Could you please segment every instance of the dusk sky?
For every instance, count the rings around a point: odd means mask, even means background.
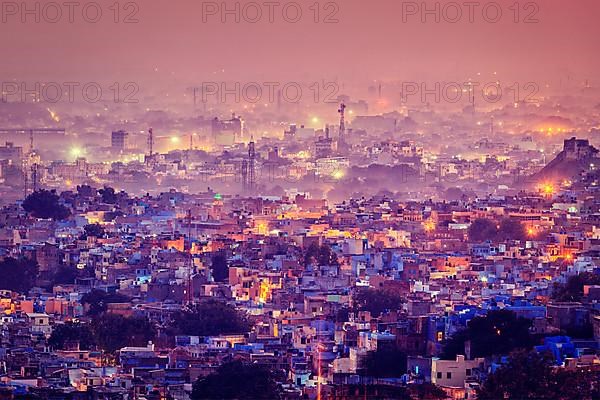
[[[0,400],[39,399],[84,400],[391,400],[600,399],[600,0],[0,0]]]
[[[219,71],[219,79],[238,80],[289,80],[341,78],[349,82],[364,82],[369,80],[436,79],[457,79],[497,71],[503,78],[522,81],[567,79],[569,75],[577,82],[587,79],[594,83],[600,64],[600,54],[598,50],[600,1],[594,0],[579,0],[572,2],[557,0],[537,1],[539,12],[525,2],[520,2],[520,21],[533,13],[537,23],[514,23],[513,1],[499,1],[503,14],[500,23],[487,23],[482,14],[483,7],[490,2],[484,1],[474,11],[474,23],[469,22],[468,8],[462,6],[463,15],[459,22],[435,21],[430,15],[427,23],[422,23],[420,14],[410,16],[403,22],[401,1],[382,1],[346,0],[337,2],[337,9],[320,1],[320,21],[333,12],[338,23],[314,23],[313,1],[300,1],[303,13],[299,23],[286,22],[282,15],[283,1],[275,8],[274,23],[268,23],[268,8],[264,7],[262,18],[256,23],[245,21],[236,24],[232,15],[225,24],[220,21],[221,14],[207,16],[206,24],[202,16],[203,2],[194,0],[142,0],[136,2],[138,10],[121,2],[120,21],[133,12],[138,23],[115,23],[110,1],[99,2],[104,13],[99,24],[88,23],[82,17],[82,5],[74,10],[74,23],[68,23],[68,11],[64,7],[62,18],[56,24],[45,21],[43,15],[40,23],[33,22],[33,16],[27,17],[29,22],[21,24],[19,15],[8,15],[4,9],[0,40],[3,51],[0,69],[4,79],[121,80],[166,84],[175,81],[185,83],[211,80],[215,71]],[[442,1],[441,9],[449,2]],[[226,2],[231,8],[235,2]],[[454,16],[454,10],[446,9]]]

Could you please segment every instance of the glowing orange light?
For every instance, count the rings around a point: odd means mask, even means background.
[[[426,232],[431,232],[435,230],[436,226],[435,222],[431,220],[428,220],[423,223],[423,227]]]
[[[549,183],[543,183],[541,186],[541,190],[544,194],[548,195],[552,195],[555,193],[555,189],[553,184]]]
[[[332,175],[334,179],[339,180],[341,180],[344,176],[344,171],[339,170],[335,170]]]
[[[265,280],[263,280],[260,285],[259,294],[259,300],[261,304],[263,304],[267,302],[269,298],[271,288],[269,282]]]

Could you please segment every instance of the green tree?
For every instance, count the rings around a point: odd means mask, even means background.
[[[213,277],[216,282],[224,282],[228,277],[228,267],[226,255],[222,252],[219,252],[212,257],[212,265]]]
[[[525,318],[517,317],[515,313],[507,310],[495,310],[488,312],[487,316],[479,316],[474,318],[468,323],[468,327],[454,334],[444,345],[442,356],[445,359],[455,359],[456,355],[465,353],[464,349],[466,340],[471,342],[471,357],[485,357],[493,355],[502,355],[507,354],[516,349],[521,348],[529,348],[534,345],[534,340],[529,331],[531,325],[531,321]]]
[[[526,229],[524,225],[518,221],[513,220],[509,218],[503,218],[500,222],[497,234],[497,239],[501,241],[510,240],[518,240],[523,241],[527,239],[527,233]]]
[[[327,265],[338,265],[339,263],[337,256],[328,245],[324,245],[320,246],[313,242],[307,249],[305,253],[304,262],[305,266],[312,265],[326,266]]]
[[[9,257],[0,262],[0,289],[9,290],[20,293],[27,293],[35,284],[38,272],[38,266],[37,262],[23,258],[17,259]]]
[[[318,261],[319,265],[325,266],[330,265],[340,265],[336,254],[329,245],[323,245],[319,248]]]
[[[424,383],[422,384],[409,385],[410,397],[413,400],[444,400],[448,398],[446,392],[438,386],[431,383]]]
[[[23,209],[32,215],[37,218],[60,220],[64,220],[70,216],[70,210],[59,203],[59,197],[54,190],[50,191],[42,189],[27,196],[22,205]]]
[[[404,386],[395,386],[379,384],[370,384],[366,385],[362,384],[346,384],[344,385],[334,385],[331,390],[332,390],[331,398],[335,399],[356,400],[372,399],[391,400],[414,400],[408,388]]]
[[[113,303],[125,303],[130,301],[130,298],[121,294],[115,293],[108,293],[102,290],[94,289],[82,296],[82,300],[81,301],[83,305],[88,307],[87,314],[91,316],[95,316],[103,313],[107,311],[108,304]]]
[[[600,398],[600,371],[576,370],[569,370],[553,367],[551,358],[535,352],[520,351],[512,354],[507,365],[503,366],[490,375],[479,390],[478,399],[483,400],[510,399],[525,399],[558,400],[576,399],[589,400]]]
[[[475,242],[481,242],[495,239],[497,234],[497,227],[495,222],[491,220],[484,218],[479,218],[472,222],[468,230],[468,236],[470,241]]]
[[[366,375],[378,378],[400,377],[407,372],[407,355],[403,352],[397,349],[380,349],[368,353],[365,361]]]
[[[176,313],[173,317],[170,325],[173,333],[178,334],[196,336],[211,336],[225,333],[232,334],[246,333],[250,330],[251,326],[246,316],[234,307],[216,299],[209,299]]]
[[[79,343],[79,348],[82,350],[90,350],[95,344],[95,340],[92,331],[88,325],[77,323],[68,322],[64,324],[59,324],[55,326],[49,339],[48,340],[48,344],[55,349],[65,349],[67,344],[70,342],[75,342]]]
[[[86,198],[94,198],[97,194],[97,190],[92,187],[88,185],[78,185],[77,188],[77,192],[79,196]]]
[[[156,334],[156,330],[153,324],[145,317],[125,317],[118,315],[105,313],[94,318],[92,322],[92,330],[96,341],[101,348],[109,353],[114,353],[118,350],[126,346],[145,346],[150,341],[154,340]]]
[[[65,284],[73,284],[78,276],[78,270],[71,266],[64,265],[60,265],[54,275],[52,279],[52,286],[56,285]]]
[[[335,314],[335,322],[339,322],[340,323],[349,321],[351,310],[348,306],[344,306],[340,308],[339,308]]]
[[[94,224],[88,224],[84,226],[84,232],[82,236],[82,239],[86,239],[89,237],[93,237],[100,238],[104,237],[105,233],[104,229],[100,224],[96,223]]]
[[[110,187],[105,187],[102,189],[98,190],[98,192],[101,196],[102,202],[108,204],[116,204],[116,203],[118,199],[116,194],[114,188]]]
[[[399,294],[392,291],[378,289],[369,288],[365,289],[358,289],[353,298],[354,309],[358,311],[370,311],[373,317],[377,317],[383,312],[387,310],[393,311],[401,309],[403,304],[405,303],[405,299]]]
[[[318,256],[319,250],[319,246],[315,243],[311,243],[307,249],[306,249],[304,257],[304,265],[307,266],[315,264]]]
[[[584,285],[600,285],[600,274],[597,274],[588,272],[585,272],[569,277],[565,284],[557,284],[554,288],[552,296],[555,301],[572,301],[577,302],[582,301]]]
[[[239,361],[234,361],[220,366],[215,373],[198,379],[193,385],[191,400],[218,399],[255,399],[274,400],[280,398],[280,393],[273,375],[271,371],[262,366],[254,364],[245,364]]]

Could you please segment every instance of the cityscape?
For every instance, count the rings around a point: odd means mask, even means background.
[[[0,109],[0,400],[192,400],[211,399],[353,400],[370,399],[441,400],[600,399],[600,54],[598,50],[600,3],[588,0],[568,4],[557,0],[484,2],[361,0],[277,2],[168,0],[53,2],[31,0],[1,3],[0,41],[3,51]]]

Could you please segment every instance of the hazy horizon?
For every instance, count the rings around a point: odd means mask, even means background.
[[[174,4],[164,0],[143,1],[122,4],[118,17],[110,4],[101,2],[102,17],[98,23],[86,22],[81,11],[87,2],[83,2],[73,10],[73,23],[69,22],[68,9],[63,7],[57,23],[51,23],[56,11],[39,6],[39,24],[34,21],[36,15],[21,15],[25,9],[9,10],[3,5],[1,42],[4,57],[0,70],[4,80],[75,81],[133,81],[147,88],[194,84],[210,81],[290,81],[339,80],[348,85],[364,85],[370,82],[407,80],[440,81],[484,77],[497,77],[506,81],[549,83],[584,82],[597,83],[600,58],[596,43],[600,33],[597,17],[600,5],[597,1],[585,0],[569,3],[553,0],[536,3],[521,2],[518,17],[511,1],[483,2],[473,8],[473,23],[469,22],[468,8],[461,2],[439,2],[441,20],[436,24],[434,15],[426,15],[427,23],[422,23],[420,13],[403,16],[403,6],[407,13],[412,10],[406,2],[377,1],[370,3],[355,0],[319,3],[319,23],[314,23],[315,11],[311,1],[290,2],[301,7],[302,15],[298,23],[286,22],[281,10],[288,2],[276,3],[271,24],[263,2],[239,2],[239,24],[234,21],[235,15],[205,15],[203,20],[203,6],[207,13],[214,4],[220,9],[222,3],[182,0]],[[495,10],[498,5],[503,13],[499,23],[486,22],[483,9],[493,17]],[[444,19],[455,16],[455,4],[461,5],[462,16],[456,24]],[[262,17],[255,24],[250,21],[255,12],[254,5],[261,6]],[[339,22],[329,23],[322,22],[328,17]],[[34,10],[34,2],[27,1],[28,7]],[[227,1],[227,7],[233,9],[234,2]],[[96,9],[90,8],[87,13],[93,16]],[[137,23],[124,23],[127,18]]]

